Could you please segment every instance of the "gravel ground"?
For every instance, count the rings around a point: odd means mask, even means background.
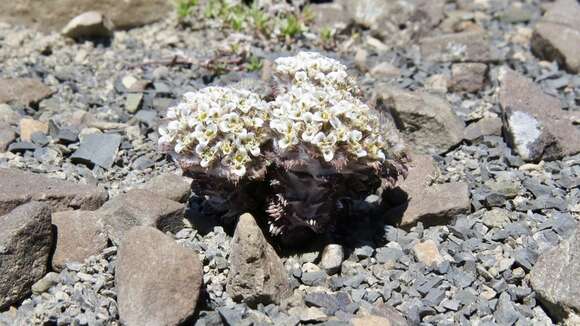
[[[322,18],[335,17],[323,9],[326,4],[315,5],[321,16],[310,25],[311,31],[287,42],[214,28],[211,21],[207,24],[184,26],[173,15],[165,20],[125,31],[115,31],[112,39],[76,42],[57,33],[38,33],[29,28],[0,23],[0,78],[36,78],[55,92],[50,96],[35,102],[0,104],[0,122],[29,117],[78,132],[82,141],[48,142],[39,134],[23,144],[21,123],[20,138],[14,136],[8,151],[0,151],[0,167],[25,170],[75,182],[104,186],[111,198],[164,173],[179,173],[177,166],[156,151],[157,127],[165,110],[185,92],[211,84],[231,84],[244,79],[258,80],[269,72],[271,59],[301,50],[319,51],[341,59],[358,79],[368,99],[382,85],[412,91],[426,91],[443,97],[462,122],[470,126],[485,117],[500,120],[498,69],[507,66],[533,81],[547,94],[558,98],[562,112],[580,113],[580,76],[552,62],[538,59],[529,48],[531,33],[549,3],[533,0],[520,2],[502,1],[459,1],[446,4],[446,15],[432,28],[414,20],[391,35],[382,35],[377,28],[355,25],[335,30],[331,42],[324,42],[317,29]],[[203,263],[203,287],[194,325],[287,325],[308,324],[343,325],[363,314],[380,314],[394,321],[396,313],[383,307],[393,307],[412,325],[550,325],[564,321],[551,314],[530,284],[530,273],[541,255],[575,233],[580,213],[580,155],[568,155],[559,159],[534,163],[524,162],[501,133],[489,133],[476,138],[457,142],[447,150],[429,152],[440,171],[432,180],[435,185],[466,181],[469,188],[470,206],[467,211],[445,217],[444,223],[426,220],[407,226],[396,226],[383,211],[362,211],[361,219],[349,226],[349,233],[331,240],[340,244],[337,251],[322,252],[324,242],[290,252],[278,248],[292,288],[292,295],[281,303],[252,307],[233,301],[226,291],[232,233],[229,228],[197,215],[200,199],[193,196],[188,208],[192,223],[173,235],[179,244],[197,251]],[[49,274],[43,286],[18,305],[0,313],[0,325],[120,325],[115,280],[117,246],[110,245],[103,252],[80,263],[69,263],[63,271]],[[483,83],[475,92],[459,92],[452,82],[455,63],[427,61],[421,53],[421,32],[407,41],[408,34],[423,25],[429,32],[423,36],[436,37],[450,31],[486,31],[494,53],[483,59],[465,61],[484,63],[486,72]],[[122,137],[109,169],[70,155],[81,147],[89,134],[113,133]],[[339,273],[330,272],[324,261],[344,253]],[[264,60],[259,72],[249,71],[249,53]],[[90,147],[108,148],[115,139],[99,138]],[[211,64],[219,60],[230,60],[221,71]],[[372,69],[385,62],[384,69]]]

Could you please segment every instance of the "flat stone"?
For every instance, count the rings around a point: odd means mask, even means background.
[[[386,218],[401,226],[409,227],[421,221],[424,225],[432,225],[445,223],[452,217],[456,215],[469,212],[471,208],[469,186],[464,182],[454,182],[442,184],[431,184],[437,172],[432,158],[427,155],[413,155],[407,178],[399,183],[399,187],[385,191],[385,197],[390,208],[387,212]]]
[[[12,130],[10,126],[0,122],[0,153],[5,152],[8,148],[10,144],[16,140],[16,133]]]
[[[75,17],[63,28],[62,33],[64,35],[76,39],[105,38],[112,37],[114,26],[110,19],[100,12],[96,11],[88,11]]]
[[[154,177],[144,184],[137,187],[149,191],[168,199],[181,203],[186,202],[191,194],[191,181],[179,175],[170,173],[157,176]]]
[[[74,183],[14,169],[0,169],[0,205],[0,214],[5,214],[21,204],[32,201],[39,201],[46,202],[51,207],[53,211],[58,211],[74,209],[94,210],[100,207],[107,199],[107,192],[103,189],[94,186]]]
[[[322,268],[325,270],[328,275],[332,275],[339,272],[342,263],[344,259],[344,250],[342,246],[338,244],[329,244],[323,250],[320,263]]]
[[[135,189],[119,195],[110,200],[101,207],[96,213],[103,221],[109,237],[114,243],[120,243],[127,231],[136,226],[148,226],[160,229],[165,232],[178,232],[183,226],[183,219],[185,215],[185,206],[177,202],[160,197],[159,195],[145,190]]]
[[[240,216],[231,244],[231,252],[229,257],[230,265],[230,271],[226,284],[226,291],[235,301],[242,302],[254,307],[261,303],[265,305],[272,303],[278,303],[290,294],[290,289],[286,271],[282,262],[273,248],[267,241],[252,215],[247,213]]]
[[[98,11],[106,14],[111,19],[115,26],[121,29],[126,29],[141,26],[147,24],[166,18],[168,14],[175,10],[170,1],[164,0],[129,0],[125,1],[109,0],[93,1],[95,0],[63,0],[44,2],[40,6],[38,0],[22,0],[17,4],[9,2],[0,2],[0,20],[13,24],[31,25],[43,31],[56,31],[60,30],[73,18],[78,15],[88,11]]]
[[[32,286],[46,274],[49,263],[49,257],[53,239],[51,227],[51,209],[46,203],[30,202],[16,208],[8,214],[0,216],[0,309],[4,309],[11,305],[15,304],[30,294]]]
[[[573,123],[573,118],[576,113],[565,111],[561,109],[559,100],[544,93],[535,83],[516,72],[507,68],[502,68],[499,74],[500,85],[499,98],[504,117],[504,127],[507,131],[508,141],[513,149],[523,160],[535,162],[541,160],[552,160],[575,154],[580,152],[580,130]]]
[[[125,105],[125,109],[130,113],[134,113],[138,111],[141,107],[143,100],[143,93],[131,93],[127,94]]]
[[[455,63],[452,66],[451,89],[457,92],[466,92],[475,93],[482,89],[485,85],[487,65],[482,63]]]
[[[382,62],[373,67],[370,71],[370,73],[373,77],[378,78],[396,78],[400,76],[400,69],[388,62]]]
[[[318,307],[324,309],[326,314],[330,315],[334,315],[339,308],[339,303],[337,299],[333,295],[323,292],[312,292],[306,294],[304,298],[305,305]]]
[[[501,136],[502,122],[500,118],[496,117],[485,117],[475,122],[470,124],[465,128],[464,135],[464,139],[471,141],[475,141],[484,137],[485,136]]]
[[[19,121],[21,122],[19,124],[20,137],[22,141],[31,142],[33,133],[39,133],[48,134],[48,123],[40,121],[35,120],[30,118],[26,118]]]
[[[203,278],[201,261],[197,254],[194,250],[178,245],[175,240],[167,236],[157,229],[146,226],[137,226],[130,230],[119,248],[115,276],[119,314],[120,319],[123,324],[128,326],[155,325],[179,325],[190,319],[194,313],[198,302]]]
[[[443,262],[443,258],[439,252],[437,245],[433,240],[425,240],[427,241],[417,243],[413,248],[413,252],[418,261],[423,263],[427,266],[435,266]]]
[[[41,100],[52,95],[54,91],[37,79],[27,78],[20,78],[6,79],[0,78],[0,103],[12,103],[22,105],[32,105],[36,104]]]
[[[580,33],[580,4],[575,0],[557,0],[550,8],[535,26],[531,44],[532,51],[541,58],[557,62],[568,70],[573,73],[580,73]]]
[[[550,313],[551,317],[557,320],[561,320],[567,317],[571,313],[580,311],[580,284],[578,281],[580,278],[580,257],[577,252],[580,252],[580,226],[577,226],[573,235],[569,238],[563,241],[555,248],[549,250],[540,255],[530,274],[530,282],[531,286]]]
[[[91,134],[83,137],[81,141],[79,149],[72,154],[70,158],[73,163],[79,163],[91,166],[97,165],[106,169],[111,168],[115,160],[118,149],[121,142],[121,136],[117,134]]]
[[[421,54],[425,60],[439,62],[489,62],[497,59],[495,52],[491,47],[489,37],[484,31],[466,31],[461,33],[445,34],[424,38],[419,41]]]
[[[451,106],[446,100],[436,95],[430,94],[423,92],[411,92],[389,87],[380,87],[378,92],[381,97],[395,119],[395,121],[403,136],[410,143],[409,147],[415,151],[421,153],[443,153],[463,140],[464,126],[463,121],[456,115]]]
[[[54,270],[58,271],[62,270],[67,263],[74,262],[83,262],[92,255],[96,255],[106,248],[108,239],[104,228],[104,224],[99,219],[99,215],[93,211],[76,210],[72,211],[57,212],[52,215],[52,222],[56,227],[57,236],[55,250],[52,260],[52,266]]]

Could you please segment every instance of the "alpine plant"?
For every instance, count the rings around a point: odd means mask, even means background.
[[[280,58],[275,61],[275,93],[265,98],[248,90],[214,86],[184,94],[182,102],[167,111],[167,124],[160,128],[159,146],[162,151],[171,155],[179,164],[185,173],[194,179],[192,186],[195,193],[205,199],[203,206],[205,213],[215,214],[226,220],[233,220],[246,210],[263,217],[271,236],[287,244],[303,241],[315,235],[333,231],[338,221],[347,216],[353,203],[387,187],[393,187],[400,176],[406,173],[406,157],[396,132],[382,112],[365,104],[353,79],[348,76],[344,64],[316,53],[302,52],[296,56]]]

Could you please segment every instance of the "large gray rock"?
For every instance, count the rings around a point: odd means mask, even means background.
[[[41,100],[53,94],[54,91],[37,79],[27,78],[20,78],[6,79],[0,78],[0,103],[13,103],[23,105],[29,105],[38,103]],[[0,17],[2,14],[1,8],[5,2],[1,2],[0,5]]]
[[[17,208],[7,215],[0,216],[0,310],[20,301],[30,294],[32,285],[46,274],[49,262],[49,256],[53,239],[51,224],[51,209],[46,203],[31,202]]]
[[[123,29],[140,26],[163,19],[173,11],[172,0],[101,0],[97,1],[91,0],[20,0],[18,1],[0,1],[0,20],[12,23],[34,25],[43,30],[56,31],[60,30],[74,17],[84,12],[91,11],[98,11],[107,15],[113,22],[116,27]]]
[[[116,243],[120,243],[126,232],[133,227],[138,226],[150,226],[164,231],[176,232],[182,228],[185,211],[185,205],[163,198],[156,194],[145,190],[135,189],[119,195],[105,203],[96,213],[100,219],[104,222],[109,238]]]
[[[100,207],[106,200],[108,195],[105,190],[94,186],[79,184],[12,169],[0,169],[0,214],[5,214],[21,204],[32,201],[40,201],[45,202],[50,205],[53,211],[59,211],[73,209],[94,210]]]
[[[413,155],[407,178],[399,183],[398,187],[392,190],[386,190],[385,199],[392,208],[387,211],[387,219],[401,226],[408,227],[420,222],[426,225],[444,224],[455,215],[469,212],[471,208],[468,183],[462,182],[456,182],[441,184],[432,184],[433,181],[439,173],[431,156],[425,155]]]
[[[150,191],[159,195],[162,197],[178,202],[186,202],[191,194],[191,180],[187,180],[185,177],[169,173],[154,177],[143,185],[138,186],[138,188]]]
[[[500,85],[499,94],[499,99],[504,118],[504,127],[507,132],[508,140],[514,151],[526,161],[533,161],[559,159],[565,156],[572,155],[580,152],[580,130],[573,123],[574,119],[580,116],[578,113],[573,113],[562,110],[558,99],[544,93],[535,83],[516,72],[504,67],[499,74]]]
[[[260,303],[266,304],[273,303],[278,303],[290,294],[289,284],[286,271],[277,253],[267,241],[252,215],[247,213],[240,216],[231,245],[230,262],[230,271],[226,285],[226,292],[236,301],[241,301],[253,307]]]
[[[93,211],[75,210],[77,211],[69,211],[57,212],[52,215],[52,222],[56,227],[57,237],[55,249],[52,260],[52,265],[53,269],[59,271],[64,267],[66,263],[75,262],[81,262],[93,255],[99,254],[102,250],[106,248],[108,240],[102,221],[99,220],[98,215]]]
[[[197,254],[191,249],[178,245],[174,240],[155,228],[140,226],[132,229],[119,247],[115,277],[120,320],[126,326],[167,326],[180,325],[189,319],[194,313],[198,301],[203,278],[201,261]]]
[[[63,34],[74,39],[97,38],[106,38],[112,36],[114,27],[112,22],[106,16],[99,12],[95,11],[90,11],[79,15],[74,18],[63,28],[62,33]]]
[[[567,317],[571,313],[580,314],[580,308],[580,263],[580,226],[577,226],[574,234],[568,239],[561,242],[559,246],[545,252],[540,256],[532,270],[530,276],[531,285],[534,290],[555,319],[560,320]]]
[[[409,143],[409,148],[420,153],[443,153],[463,140],[464,127],[464,123],[455,113],[448,102],[441,97],[423,92],[411,92],[389,87],[380,87],[378,93],[393,116],[403,136]]]
[[[420,42],[420,51],[425,60],[439,62],[489,62],[497,59],[497,55],[496,50],[491,47],[489,37],[484,31],[468,31],[460,33],[446,34],[423,38]]]
[[[540,57],[545,59],[558,61],[563,66],[572,72],[579,73],[580,69],[580,4],[575,0],[559,0],[551,6],[542,18],[535,26],[531,44],[533,52]]]

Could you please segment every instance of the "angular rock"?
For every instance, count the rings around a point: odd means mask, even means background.
[[[32,135],[36,133],[40,133],[44,134],[48,133],[48,123],[40,121],[35,120],[30,118],[26,118],[19,121],[20,137],[22,141],[30,142],[32,138]]]
[[[385,191],[384,199],[391,208],[387,211],[386,218],[401,226],[409,227],[420,221],[426,225],[432,225],[444,223],[450,218],[458,214],[469,212],[471,208],[469,186],[464,182],[454,182],[442,184],[430,184],[438,172],[431,157],[426,155],[413,155],[412,161],[407,178],[399,184],[397,188]]]
[[[118,149],[121,142],[121,136],[117,134],[91,134],[83,137],[81,141],[79,149],[72,154],[70,158],[72,162],[85,164],[90,166],[97,165],[106,169],[111,168],[115,160]]]
[[[168,199],[178,202],[183,202],[187,201],[191,193],[191,182],[185,178],[175,174],[169,173],[153,177],[153,178],[144,184],[139,186],[138,188],[150,191]]]
[[[413,252],[418,261],[423,263],[427,266],[435,266],[442,262],[443,262],[443,258],[439,252],[437,245],[434,240],[427,240],[416,244],[413,248]]]
[[[13,103],[23,105],[33,105],[37,103],[41,100],[53,94],[55,92],[40,81],[36,79],[26,78],[20,78],[6,79],[0,78],[0,103]],[[0,3],[0,8],[3,6]],[[0,12],[2,12],[1,8]]]
[[[507,132],[509,142],[512,148],[523,160],[534,162],[541,160],[552,160],[575,154],[580,152],[580,130],[573,123],[574,118],[578,113],[568,112],[561,109],[559,100],[544,93],[535,83],[516,72],[504,67],[499,74],[500,86],[499,99],[503,114],[504,126]]]
[[[290,289],[286,271],[279,257],[273,248],[267,241],[252,215],[247,213],[240,216],[231,245],[230,262],[230,271],[226,285],[226,292],[236,301],[241,301],[253,307],[260,303],[266,305],[270,303],[278,303],[290,294]]]
[[[471,141],[477,140],[485,136],[501,136],[502,122],[500,118],[496,117],[485,117],[480,120],[469,125],[465,128],[464,135],[464,139]]]
[[[438,35],[421,39],[420,44],[420,50],[422,55],[425,60],[439,62],[489,62],[497,59],[495,52],[491,47],[489,37],[485,32],[479,31],[467,31],[459,33]]]
[[[125,29],[140,26],[163,19],[173,10],[172,2],[165,0],[102,0],[98,1],[90,0],[54,0],[50,1],[38,0],[23,0],[16,2],[0,1],[0,20],[10,23],[33,25],[44,31],[53,31],[60,30],[74,17],[84,12],[91,11],[98,11],[106,14],[113,22],[115,26],[121,29]]]
[[[126,237],[119,247],[115,277],[119,315],[121,322],[128,326],[152,326],[179,325],[187,321],[194,313],[199,297],[203,278],[201,261],[196,252],[188,248],[178,245],[175,241],[158,230],[145,226],[138,226],[129,231]]]
[[[143,93],[131,93],[127,95],[125,105],[125,109],[130,113],[134,113],[138,111],[141,108],[143,100]]]
[[[10,105],[2,103],[0,103],[0,124],[4,124],[16,126],[19,122],[22,117],[22,115],[18,112],[16,110],[12,109]]]
[[[75,262],[81,262],[93,255],[99,254],[102,250],[106,248],[108,239],[102,222],[94,211],[87,211],[77,210],[73,211],[56,212],[52,216],[52,222],[56,227],[57,236],[55,250],[52,260],[52,266],[54,270],[59,271],[63,269],[66,263]]]
[[[378,91],[393,116],[398,127],[401,131],[405,139],[412,145],[408,146],[419,153],[444,153],[463,139],[464,128],[464,124],[455,113],[448,102],[442,98],[438,96],[422,92],[410,92],[388,87],[383,87]]]
[[[438,0],[396,1],[366,0],[359,1],[347,1],[347,10],[352,16],[355,23],[370,29],[386,41],[390,43],[394,43],[399,45],[404,44],[420,35],[425,34],[443,18],[444,1]]]
[[[119,195],[110,200],[106,203],[96,212],[100,219],[104,222],[109,238],[116,243],[120,243],[127,231],[136,226],[148,226],[156,228],[166,232],[177,232],[182,228],[185,211],[185,205],[160,197],[159,195],[145,190],[135,189]]]
[[[0,123],[0,153],[6,151],[11,143],[15,141],[16,137],[16,133],[11,129],[11,127],[1,122]]]
[[[482,63],[457,63],[452,65],[452,69],[451,88],[457,92],[469,92],[474,93],[484,88],[487,69],[487,65]]]
[[[550,312],[552,317],[558,320],[564,319],[571,313],[576,313],[580,312],[580,276],[580,257],[578,254],[580,251],[580,226],[577,226],[573,235],[569,238],[561,242],[558,246],[543,253],[538,259],[530,274],[530,282],[532,287],[546,307]]]
[[[51,227],[51,209],[46,203],[32,202],[18,207],[8,214],[0,216],[0,310],[20,301],[30,294],[32,285],[38,281],[46,274],[49,262],[49,256],[53,239]]]
[[[74,39],[105,38],[112,36],[114,27],[112,22],[104,15],[100,12],[96,11],[89,11],[79,15],[74,18],[63,28],[62,33],[64,35]]]
[[[332,275],[338,272],[344,259],[344,250],[342,246],[338,244],[328,244],[324,249],[322,253],[321,261],[320,263],[322,268],[326,271],[328,275]]]
[[[531,43],[532,51],[541,58],[557,62],[570,71],[574,73],[580,73],[580,4],[575,0],[558,0],[550,8],[535,26]]]
[[[14,169],[0,169],[0,214],[5,214],[21,204],[32,201],[40,201],[48,203],[51,207],[53,211],[59,211],[73,209],[94,210],[100,207],[106,200],[108,195],[106,191],[100,188],[94,186],[74,183],[62,180],[51,178]]]

